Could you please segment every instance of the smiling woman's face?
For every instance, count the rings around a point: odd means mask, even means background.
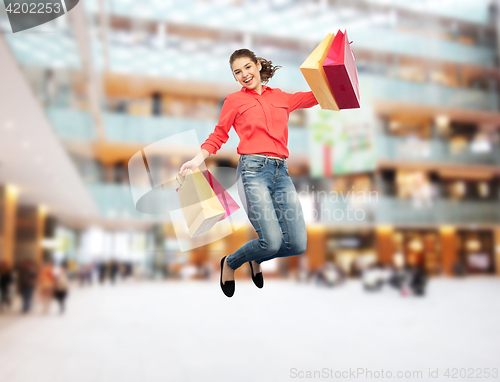
[[[256,64],[248,57],[241,57],[233,61],[231,66],[235,79],[244,87],[248,89],[253,90],[261,86],[261,80],[260,75],[261,65],[260,61]]]

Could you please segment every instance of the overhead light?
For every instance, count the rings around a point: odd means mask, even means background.
[[[450,120],[450,118],[446,115],[437,115],[435,118],[435,122],[437,127],[441,130],[445,130],[449,128]]]
[[[5,129],[8,130],[13,129],[14,127],[14,125],[12,121],[6,121],[4,124]]]
[[[468,240],[466,243],[466,248],[470,251],[471,251],[475,252],[480,250],[481,248],[481,244],[479,240],[477,239],[471,239],[473,240]]]
[[[32,146],[31,145],[28,141],[24,141],[21,143],[21,147],[24,149],[28,149]]]
[[[6,187],[7,193],[12,194],[10,195],[17,196],[19,193],[19,188],[11,184],[7,184]]]
[[[439,228],[439,231],[443,234],[453,234],[455,232],[455,228],[454,226],[444,225]]]
[[[400,123],[397,121],[391,121],[389,124],[389,129],[391,130],[395,130],[399,128],[400,127]]]
[[[409,244],[408,247],[413,250],[419,252],[423,250],[423,244],[421,240],[417,239],[413,239]]]
[[[39,206],[39,212],[44,215],[48,212],[48,210],[47,206],[42,204],[42,205]]]
[[[381,225],[376,228],[376,229],[378,232],[382,232],[389,233],[393,231],[393,226],[387,225]]]

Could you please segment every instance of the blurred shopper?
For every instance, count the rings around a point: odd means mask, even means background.
[[[42,91],[42,98],[44,101],[46,107],[53,106],[56,102],[59,91],[59,85],[56,76],[55,72],[51,69],[47,69],[45,72]]]
[[[332,287],[337,286],[343,283],[345,278],[345,275],[332,261],[328,261],[325,265],[318,270],[316,277],[316,283],[323,286]]]
[[[5,261],[1,261],[0,264],[0,311],[3,311],[4,306],[10,307],[11,303],[10,292],[10,288],[13,281],[13,274],[11,266]]]
[[[88,263],[85,267],[85,284],[86,282],[89,286],[93,284],[93,282],[95,274],[95,267],[93,263]]]
[[[40,299],[42,306],[42,313],[47,314],[49,311],[52,300],[54,296],[55,281],[54,270],[53,264],[51,260],[46,260],[43,265],[40,271],[38,282]]]
[[[388,280],[388,284],[398,290],[402,296],[407,296],[411,295],[424,296],[428,278],[427,273],[423,265],[413,266],[408,264],[401,268],[394,268]]]
[[[78,272],[78,277],[80,286],[85,286],[86,284],[91,285],[92,285],[93,264],[89,263],[87,264],[83,264],[79,267]]]
[[[305,282],[307,283],[311,281],[311,280],[314,276],[314,272],[308,269],[308,265],[307,256],[301,256],[299,259],[299,264],[297,276],[297,281],[301,282]]]
[[[18,276],[19,288],[21,295],[23,304],[22,305],[22,312],[25,313],[29,312],[31,309],[31,304],[33,296],[37,281],[37,274],[38,276],[37,268],[33,260],[29,259],[25,259],[22,263],[19,269]]]
[[[359,261],[356,258],[355,260],[351,262],[350,268],[350,272],[351,276],[356,277],[361,277],[363,272],[362,266],[361,266]]]
[[[404,289],[407,277],[407,272],[405,268],[405,260],[403,254],[398,252],[394,254],[393,259],[390,275],[388,280],[388,284],[398,290],[402,293],[404,293]]]
[[[363,270],[362,275],[362,280],[363,286],[366,291],[378,291],[383,287],[385,274],[383,271],[383,268],[381,264],[377,263],[378,264],[372,264]]]
[[[231,297],[235,290],[234,271],[245,263],[250,263],[252,280],[258,288],[263,288],[263,280],[261,263],[277,257],[297,256],[305,252],[307,238],[306,229],[301,206],[294,186],[290,178],[286,161],[289,154],[287,147],[288,123],[289,112],[301,108],[310,108],[318,103],[312,92],[286,93],[277,88],[271,88],[264,85],[272,78],[279,67],[273,66],[271,61],[256,57],[254,53],[246,48],[234,51],[229,60],[233,76],[242,86],[240,91],[230,94],[225,98],[218,124],[201,147],[201,152],[191,160],[183,164],[179,174],[184,177],[190,171],[195,171],[210,154],[215,154],[228,139],[229,131],[233,125],[240,139],[237,151],[240,156],[237,172],[239,194],[251,222],[259,237],[247,243],[232,254],[221,259],[220,286],[226,296]]]
[[[161,93],[157,92],[154,92],[152,95],[152,114],[155,116],[161,116],[162,114],[162,98]]]
[[[407,271],[403,268],[393,267],[388,282],[389,285],[403,293],[403,289],[405,286],[407,278]]]
[[[97,266],[99,283],[102,284],[104,283],[106,278],[107,272],[108,271],[106,263],[103,261],[101,262],[99,262]]]
[[[54,297],[59,305],[61,315],[65,312],[65,302],[67,297],[69,285],[68,274],[68,266],[66,262],[63,262],[60,267],[56,275],[55,280],[54,293]]]
[[[414,295],[419,296],[424,296],[428,278],[427,273],[423,265],[419,265],[413,269],[411,277],[410,287]]]
[[[460,261],[456,261],[452,266],[452,270],[454,275],[458,277],[464,277],[467,275],[467,271],[465,265]]]
[[[139,281],[143,279],[145,275],[145,270],[141,264],[139,263],[136,264],[132,267],[134,280]]]
[[[112,284],[115,284],[117,278],[119,273],[119,264],[117,261],[113,260],[111,260],[108,265],[109,273],[110,280]]]

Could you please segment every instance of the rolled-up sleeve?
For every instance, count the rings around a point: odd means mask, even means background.
[[[288,102],[290,110],[291,111],[301,108],[309,108],[318,104],[318,102],[315,97],[312,91],[307,92],[298,92],[293,94],[284,92]]]
[[[229,136],[228,134],[234,122],[235,118],[237,114],[237,110],[233,106],[230,100],[226,97],[223,104],[218,123],[215,128],[213,133],[211,133],[204,143],[201,146],[201,148],[207,150],[210,154],[214,154],[220,149],[223,144],[227,142]]]

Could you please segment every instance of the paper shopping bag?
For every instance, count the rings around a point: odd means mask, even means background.
[[[360,100],[358,76],[354,55],[350,47],[349,41],[346,32],[343,33],[339,30],[333,41],[329,51],[323,64],[324,70],[329,82],[331,90],[339,108],[341,109],[360,108]]]
[[[215,194],[221,203],[225,211],[224,216],[219,220],[222,220],[226,218],[236,211],[240,208],[236,202],[231,196],[217,180],[209,171],[210,170],[206,170],[202,172],[210,185]]]
[[[190,237],[194,237],[199,235],[208,231],[223,217],[226,212],[224,208],[212,189],[204,174],[197,169],[194,173],[187,175],[182,183],[179,182],[179,187],[177,191],[182,210],[188,229]]]
[[[338,106],[331,90],[330,85],[326,76],[323,66],[326,56],[329,50],[335,35],[329,33],[324,39],[309,56],[300,67],[300,69],[309,86],[322,109],[333,110],[339,110]]]

